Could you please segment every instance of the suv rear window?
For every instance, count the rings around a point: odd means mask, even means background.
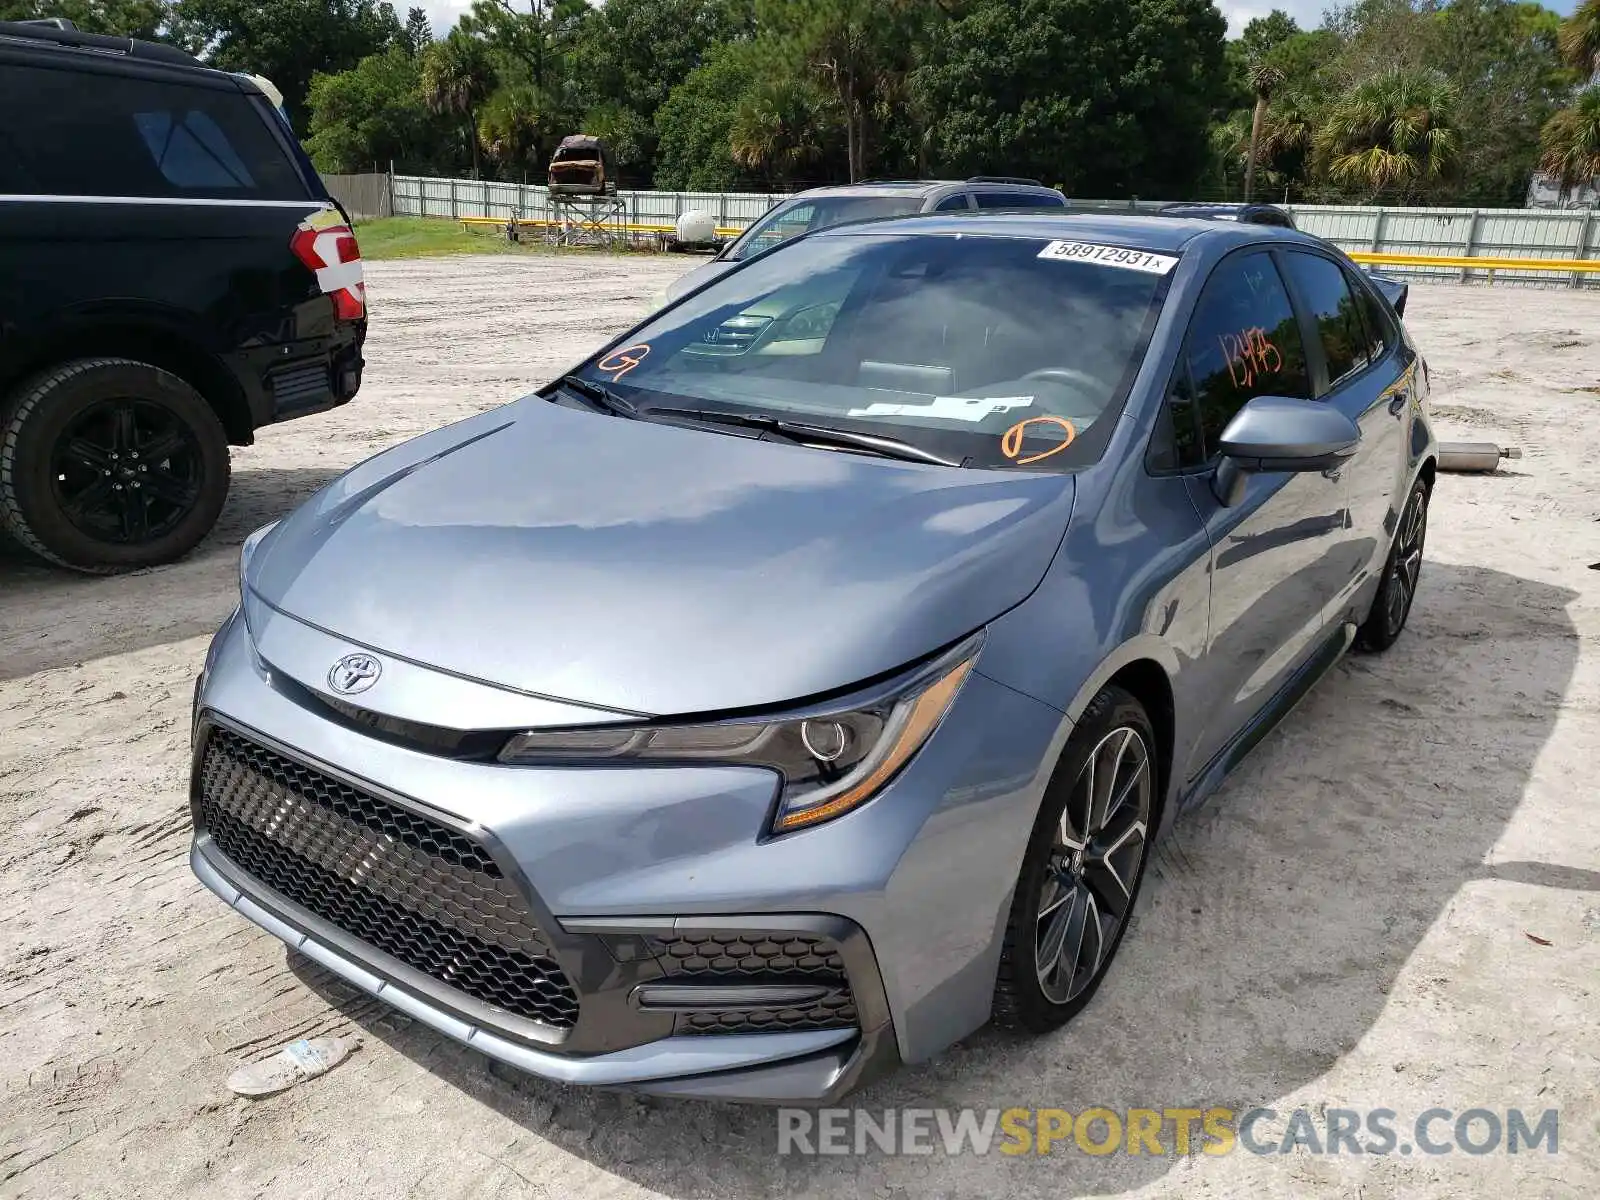
[[[979,192],[976,196],[977,206],[982,209],[997,209],[1039,207],[1063,208],[1065,204],[1061,196],[1045,192]]]
[[[823,196],[779,206],[760,220],[730,252],[729,260],[741,261],[801,234],[842,224],[914,214],[920,211],[923,203],[920,196],[886,195]]]
[[[127,76],[7,65],[0,73],[0,111],[27,115],[0,128],[0,192],[34,195],[227,198],[296,201],[308,197],[305,183],[258,108],[245,93]]]

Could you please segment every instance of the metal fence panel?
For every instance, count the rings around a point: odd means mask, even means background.
[[[1431,256],[1572,259],[1600,259],[1600,210],[1446,209],[1285,204],[1301,228],[1348,251]],[[499,218],[551,219],[548,191],[543,185],[396,176],[392,179],[393,214],[440,217],[489,216]],[[788,196],[769,193],[719,193],[630,190],[619,192],[630,224],[671,226],[681,214],[695,208],[712,214],[721,228],[743,229]],[[1600,287],[1600,276],[1495,270],[1494,285]],[[1166,203],[1158,200],[1070,198],[1069,210],[1090,213],[1153,212]],[[1450,267],[1383,268],[1413,279],[1482,281],[1486,271]]]

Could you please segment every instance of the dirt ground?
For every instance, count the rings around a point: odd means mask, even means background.
[[[358,400],[342,411],[269,430],[235,457],[235,490],[218,532],[188,562],[112,581],[75,578],[0,553],[0,1196],[723,1197],[1405,1196],[1592,1196],[1600,1193],[1600,625],[1600,466],[1600,294],[1450,287],[1414,288],[1410,325],[1433,366],[1435,409],[1444,437],[1504,439],[1526,455],[1495,477],[1443,476],[1434,499],[1427,567],[1409,632],[1388,656],[1347,659],[1161,853],[1118,965],[1091,1008],[1061,1034],[1027,1043],[984,1031],[931,1064],[904,1070],[860,1096],[868,1108],[949,1106],[1393,1108],[1404,1123],[1427,1108],[1560,1109],[1560,1152],[1431,1157],[1269,1156],[779,1157],[772,1113],[592,1094],[514,1077],[299,962],[204,891],[189,874],[186,768],[190,690],[209,634],[235,603],[237,543],[346,467],[403,438],[514,397],[556,373],[635,316],[684,261],[558,257],[374,263],[369,373]],[[229,1072],[299,1036],[355,1031],[366,1046],[332,1073],[265,1102],[236,1099],[224,1087]]]

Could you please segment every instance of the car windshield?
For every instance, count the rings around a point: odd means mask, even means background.
[[[760,220],[731,249],[727,256],[729,261],[742,261],[801,234],[846,223],[907,215],[920,211],[923,201],[919,196],[867,195],[863,196],[823,196],[780,205]]]
[[[1102,244],[965,233],[878,233],[865,229],[795,242],[718,279],[582,368],[578,375],[649,418],[687,409],[751,426],[772,420],[894,440],[896,447],[964,466],[1060,471],[1098,459],[1141,362],[1176,256]],[[774,438],[794,432],[772,427]]]

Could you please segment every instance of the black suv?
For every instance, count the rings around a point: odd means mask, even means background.
[[[210,69],[172,46],[81,33],[64,23],[0,22],[0,130],[0,527],[33,552],[62,565],[99,574],[167,562],[189,552],[215,524],[229,490],[229,445],[247,445],[261,426],[327,409],[352,399],[360,385],[366,314],[361,262],[347,216],[330,197],[279,111],[250,79]]]

